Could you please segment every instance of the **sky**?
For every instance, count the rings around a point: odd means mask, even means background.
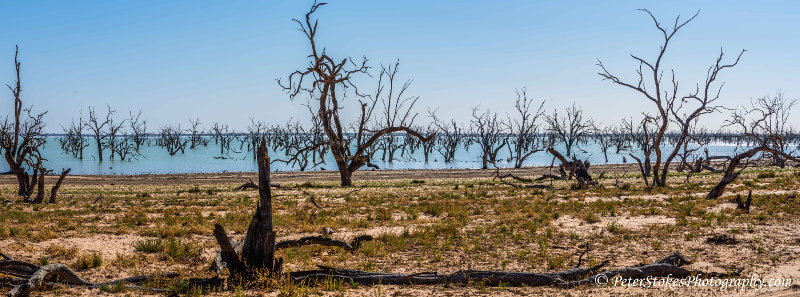
[[[420,96],[416,109],[423,123],[430,108],[441,118],[468,122],[473,105],[504,114],[514,112],[515,89],[525,87],[536,100],[546,100],[547,111],[577,103],[598,123],[611,124],[654,108],[641,95],[601,79],[596,64],[599,58],[613,72],[625,80],[635,81],[637,64],[629,54],[655,59],[662,38],[649,17],[636,9],[647,8],[664,24],[671,26],[676,16],[688,17],[700,10],[699,16],[674,37],[663,63],[667,69],[674,69],[684,95],[704,81],[707,70],[722,49],[728,59],[747,49],[739,65],[722,73],[718,79],[725,82],[719,103],[730,108],[748,103],[750,99],[774,94],[781,89],[790,98],[800,97],[800,33],[800,3],[793,1],[331,1],[316,14],[319,19],[318,43],[336,58],[368,56],[373,73],[382,65],[400,61],[400,78],[414,80],[408,94]],[[166,124],[188,126],[190,118],[199,118],[206,128],[216,121],[243,131],[252,119],[273,123],[308,119],[303,97],[291,100],[275,81],[307,65],[308,42],[291,19],[303,17],[313,1],[0,1],[0,82],[12,84],[14,45],[20,46],[24,103],[46,111],[47,132],[58,132],[92,105],[103,109],[107,103],[122,115],[141,110],[151,130]],[[0,115],[12,112],[11,92],[1,94]],[[708,116],[702,124],[716,130],[725,114]],[[350,107],[342,115],[354,118],[353,99],[347,99]],[[358,81],[368,89],[374,87],[374,81],[364,77]],[[791,123],[800,128],[800,116]]]

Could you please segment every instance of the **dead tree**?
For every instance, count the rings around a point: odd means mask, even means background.
[[[438,141],[435,137],[429,141],[422,142],[417,138],[409,134],[406,134],[404,139],[405,143],[403,147],[404,150],[402,154],[405,154],[405,150],[407,149],[409,154],[412,154],[418,149],[422,151],[424,162],[428,163],[430,155],[436,147]],[[437,127],[433,124],[427,124],[429,125],[419,126],[414,129],[421,132],[424,135],[428,136],[437,134]]]
[[[77,123],[73,120],[68,128],[62,127],[65,135],[60,140],[61,145],[64,152],[72,155],[82,161],[84,149],[88,146],[88,143],[82,132],[85,127],[88,124],[82,120],[82,116],[80,116]]]
[[[130,140],[133,142],[136,153],[141,153],[141,146],[146,144],[147,140],[147,129],[146,120],[141,119],[141,111],[135,114],[131,111],[128,119],[130,135]]]
[[[765,101],[774,102],[774,112],[766,119],[764,124],[769,126],[769,131],[774,134],[781,136],[774,145],[774,149],[782,153],[791,154],[791,145],[792,141],[791,136],[793,133],[790,121],[790,115],[792,107],[797,103],[797,99],[791,99],[785,98],[784,93],[779,89],[771,100],[767,99],[759,99]],[[771,160],[772,165],[784,168],[786,164],[786,159],[780,155],[767,152],[765,157]]]
[[[397,77],[399,69],[399,60],[392,65],[386,66],[381,65],[381,71],[378,77],[378,86],[373,97],[379,98],[382,104],[381,115],[375,119],[377,127],[388,127],[409,126],[414,120],[417,114],[412,112],[412,108],[418,100],[420,96],[411,96],[407,95],[408,88],[411,86],[412,80],[408,79],[398,86],[395,82],[400,79]],[[404,142],[392,132],[383,136],[379,142],[382,147],[383,156],[382,160],[392,162],[397,151],[404,147]]]
[[[499,151],[508,144],[510,135],[505,131],[505,124],[502,120],[498,118],[498,114],[487,110],[480,114],[479,107],[473,107],[471,123],[471,132],[474,136],[476,141],[481,149],[481,169],[488,169],[488,163],[496,164]]]
[[[325,163],[324,157],[325,149],[325,145],[314,145],[320,143],[325,143],[322,140],[324,137],[323,133],[315,123],[318,123],[318,118],[312,114],[312,126],[308,131],[298,122],[288,122],[282,131],[283,147],[285,148],[286,154],[289,158],[285,160],[281,159],[276,159],[272,162],[283,162],[289,165],[297,167],[301,171],[305,171],[309,166],[314,167]]]
[[[605,163],[609,163],[608,156],[608,152],[614,145],[614,132],[615,132],[613,127],[606,127],[602,128],[598,127],[595,123],[592,123],[591,128],[592,132],[591,137],[603,153]]]
[[[435,115],[435,111],[428,111],[433,120],[433,124],[436,128],[436,132],[435,148],[442,156],[445,162],[450,162],[455,160],[455,154],[460,146],[468,146],[464,138],[465,138],[464,128],[459,125],[456,121],[451,119],[449,123],[438,120],[440,119]]]
[[[266,123],[259,121],[254,120],[251,116],[250,120],[250,124],[247,128],[248,132],[247,133],[246,140],[247,141],[241,143],[242,146],[246,143],[247,147],[247,151],[251,151],[254,160],[258,158],[257,155],[257,147],[263,138],[265,140],[268,133],[268,127]]]
[[[138,158],[142,154],[136,148],[135,136],[127,133],[128,132],[124,132],[118,137],[114,138],[114,140],[109,139],[109,141],[114,141],[113,145],[109,146],[113,154],[117,155],[121,161],[124,161]]]
[[[179,152],[183,154],[188,143],[188,141],[182,137],[183,131],[180,126],[174,127],[168,125],[163,127],[162,127],[159,133],[159,137],[156,141],[157,145],[164,148],[168,151],[169,155],[175,155]]]
[[[116,111],[112,110],[109,105],[107,106],[108,110],[105,119],[102,121],[95,111],[94,107],[89,106],[89,118],[87,126],[92,133],[92,137],[94,138],[97,151],[98,155],[98,161],[102,162],[104,158],[103,157],[103,151],[105,146],[105,142],[107,135],[105,130],[109,124],[112,120],[113,115]]]
[[[14,98],[13,107],[13,118],[6,117],[0,128],[0,146],[3,150],[5,159],[11,172],[16,176],[18,183],[18,195],[28,197],[32,193],[39,170],[38,166],[41,162],[41,157],[38,149],[45,144],[45,136],[43,132],[44,125],[43,118],[46,112],[35,114],[28,108],[23,108],[23,103],[21,96],[20,63],[18,59],[18,47],[17,45],[14,62],[16,71],[16,82],[13,86],[7,85],[11,91]],[[28,170],[33,171],[33,177],[29,176]]]
[[[625,82],[608,71],[602,62],[597,61],[601,71],[598,74],[605,79],[619,85],[633,90],[641,94],[655,105],[657,112],[652,118],[658,119],[657,128],[654,133],[649,146],[653,148],[655,155],[652,184],[656,186],[665,186],[670,163],[676,157],[688,135],[691,124],[697,118],[705,114],[714,112],[717,108],[713,103],[719,98],[721,87],[714,86],[718,75],[722,70],[736,66],[745,50],[742,50],[733,63],[728,64],[722,63],[723,53],[719,54],[714,64],[708,70],[706,79],[702,86],[698,85],[695,90],[684,96],[678,96],[678,82],[673,69],[671,73],[671,82],[662,83],[662,79],[664,70],[661,63],[667,51],[670,42],[677,32],[697,16],[699,11],[687,20],[681,21],[680,16],[676,18],[672,29],[663,26],[657,20],[654,15],[647,10],[641,10],[648,14],[663,37],[663,41],[655,60],[648,61],[635,55],[630,56],[639,63],[636,82]],[[662,144],[669,126],[673,122],[677,124],[680,132],[673,148],[664,155],[662,151]]]
[[[545,146],[540,136],[540,125],[537,123],[539,118],[544,116],[544,101],[538,104],[538,108],[532,109],[532,105],[535,100],[527,98],[527,90],[523,88],[516,91],[516,96],[515,107],[519,115],[513,119],[509,116],[508,123],[508,132],[511,133],[511,142],[508,147],[510,154],[510,159],[513,160],[515,168],[521,168],[526,159],[534,153],[544,150]]]
[[[795,102],[794,100],[789,101],[781,95],[775,97],[764,97],[753,100],[749,107],[743,107],[732,111],[731,119],[726,121],[724,127],[730,127],[737,128],[740,134],[756,143],[753,147],[740,152],[731,157],[721,180],[707,195],[708,199],[718,198],[722,195],[727,185],[735,181],[744,169],[750,165],[750,161],[760,153],[764,153],[800,163],[800,158],[795,153],[788,153],[780,149],[784,142],[782,132],[772,122],[775,117],[788,113]]]
[[[592,124],[591,118],[585,119],[582,109],[574,104],[570,107],[566,108],[564,115],[559,115],[558,110],[554,110],[552,115],[545,118],[548,124],[548,133],[555,137],[555,143],[563,143],[567,157],[573,157],[573,149],[580,149],[580,145],[587,142]]]
[[[621,132],[624,138],[629,144],[623,149],[628,150],[628,155],[636,161],[645,184],[648,188],[650,185],[650,178],[652,174],[651,156],[654,150],[652,146],[653,131],[658,120],[646,114],[645,117],[640,123],[635,123],[632,118],[630,121],[622,121]],[[637,154],[641,151],[641,155]]]
[[[265,139],[262,139],[257,151],[259,156],[257,160],[259,174],[258,179],[259,199],[255,213],[251,220],[243,242],[239,244],[233,244],[221,224],[215,224],[214,235],[222,250],[215,261],[214,271],[219,271],[223,268],[228,268],[232,278],[249,279],[256,275],[258,271],[265,271],[271,274],[281,271],[282,259],[275,259],[275,253],[277,249],[316,244],[343,247],[351,250],[358,247],[359,242],[372,239],[368,236],[360,236],[355,239],[352,245],[341,241],[319,236],[304,237],[298,240],[292,240],[275,243],[276,235],[273,224],[272,198],[270,183],[270,162]],[[239,246],[239,251],[233,246]]]
[[[412,116],[401,116],[405,114],[413,115],[408,111],[414,107],[412,103],[399,114],[397,126],[380,126],[372,131],[368,126],[373,120],[372,115],[378,101],[387,99],[363,94],[351,79],[355,76],[368,73],[367,57],[357,62],[351,58],[335,59],[327,54],[326,50],[316,45],[317,20],[312,20],[312,16],[324,3],[314,3],[303,21],[294,19],[299,25],[299,30],[305,34],[310,46],[309,65],[290,74],[286,83],[278,79],[278,83],[293,98],[302,92],[311,91],[319,107],[318,112],[329,149],[337,163],[342,186],[352,186],[352,173],[370,162],[369,153],[376,141],[385,135],[397,132],[405,132],[427,141],[422,135],[410,128]],[[348,89],[359,99],[361,114],[359,119],[348,133],[348,125],[342,122],[339,114],[343,106],[339,104],[346,98]],[[383,80],[379,79],[379,89],[384,87]],[[352,136],[352,142],[347,142],[348,134]],[[382,70],[379,77],[383,77],[387,74]]]
[[[123,122],[115,123],[112,115],[116,111],[111,110],[109,106],[109,114],[107,122],[108,123],[107,128],[106,134],[105,136],[106,140],[104,144],[109,150],[111,152],[110,156],[110,160],[114,160],[116,154],[120,151],[124,151],[124,149],[118,148],[117,145],[121,145],[123,142],[128,143],[128,141],[120,138],[121,131],[124,124],[126,120],[121,121]]]
[[[200,123],[199,119],[193,119],[195,120],[189,119],[191,128],[188,132],[190,133],[189,148],[193,149],[197,148],[201,146],[207,146],[210,140],[204,136],[204,132],[200,128],[201,123]]]
[[[227,124],[214,123],[212,127],[212,135],[216,145],[217,143],[220,147],[220,154],[225,154],[230,150],[230,146],[235,137],[233,136],[233,132],[229,131]]]

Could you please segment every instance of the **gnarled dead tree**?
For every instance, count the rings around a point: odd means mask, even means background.
[[[676,157],[687,138],[689,129],[696,118],[715,111],[717,107],[713,103],[719,98],[721,87],[715,85],[718,75],[722,70],[734,67],[738,62],[745,50],[742,50],[733,63],[728,64],[722,63],[723,55],[721,51],[714,65],[709,67],[706,79],[701,88],[699,83],[695,89],[684,96],[679,96],[678,80],[673,69],[671,73],[671,82],[662,82],[664,72],[662,61],[675,34],[698,15],[699,11],[687,20],[681,21],[678,15],[672,28],[662,26],[651,12],[643,9],[650,17],[663,37],[663,41],[655,59],[649,61],[634,55],[630,56],[640,64],[637,70],[638,77],[635,82],[625,82],[610,72],[600,60],[597,64],[601,70],[598,74],[605,79],[619,85],[633,90],[641,94],[655,105],[657,112],[650,118],[658,120],[651,142],[648,147],[652,148],[655,154],[655,162],[652,167],[653,178],[651,183],[656,186],[665,186],[670,163]],[[662,147],[666,133],[669,128],[671,122],[678,125],[679,134],[674,146],[665,156],[662,152]]]
[[[708,194],[707,198],[712,199],[720,197],[727,186],[738,178],[742,171],[750,165],[750,161],[760,153],[764,153],[800,163],[800,158],[796,152],[786,152],[781,149],[784,142],[784,136],[778,126],[773,125],[774,120],[780,120],[781,115],[788,114],[795,101],[786,99],[782,95],[774,97],[763,97],[753,100],[749,107],[744,107],[732,111],[731,119],[726,121],[725,127],[737,128],[740,134],[754,142],[755,146],[744,150],[731,157],[721,180]]]
[[[13,86],[7,85],[13,96],[13,118],[6,117],[0,127],[0,146],[3,150],[5,159],[12,173],[16,176],[18,183],[18,195],[27,197],[31,195],[33,188],[37,183],[37,176],[40,172],[41,158],[39,151],[40,147],[45,144],[45,136],[43,132],[44,125],[43,118],[46,112],[35,114],[28,108],[23,108],[23,103],[21,96],[20,63],[18,59],[18,47],[16,47],[14,63],[16,71],[16,81]],[[28,170],[33,171],[33,176],[29,176]]]
[[[336,161],[340,176],[342,186],[352,186],[352,173],[365,165],[369,164],[371,152],[376,141],[385,135],[397,132],[405,132],[427,141],[428,139],[409,127],[413,124],[413,114],[409,112],[413,107],[412,103],[406,108],[400,107],[396,108],[398,121],[395,126],[387,126],[382,123],[375,130],[368,127],[372,119],[373,111],[379,100],[387,101],[386,97],[371,96],[360,93],[352,78],[360,74],[368,74],[367,57],[357,62],[351,58],[335,59],[327,54],[324,48],[318,47],[316,37],[318,26],[317,20],[312,20],[312,16],[324,3],[314,3],[303,20],[293,20],[300,25],[299,30],[305,34],[310,46],[309,65],[290,74],[286,83],[278,80],[279,85],[293,98],[302,92],[311,91],[318,107],[318,112],[323,130],[327,136],[326,143]],[[361,116],[348,133],[348,125],[342,122],[339,112],[345,106],[341,104],[346,97],[348,88],[352,89],[351,94],[360,99]],[[383,80],[379,79],[378,90],[385,87]],[[383,71],[379,74],[383,77],[387,73]],[[397,106],[396,102],[387,106]]]

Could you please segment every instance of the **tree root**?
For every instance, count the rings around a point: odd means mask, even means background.
[[[31,292],[42,289],[46,285],[56,284],[92,288],[99,288],[105,286],[123,284],[131,284],[125,286],[126,288],[143,290],[154,292],[166,292],[166,289],[150,288],[142,287],[137,285],[149,280],[160,278],[173,278],[179,275],[175,273],[137,276],[105,282],[97,283],[90,282],[82,278],[64,264],[52,264],[41,266],[22,261],[10,260],[10,257],[2,256],[8,260],[0,260],[0,274],[10,275],[11,277],[0,278],[0,284],[11,286],[13,287],[6,295],[10,297],[23,296],[29,296]]]

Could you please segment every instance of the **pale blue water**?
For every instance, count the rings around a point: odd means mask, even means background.
[[[96,149],[92,144],[84,150],[84,159],[80,160],[62,151],[56,136],[49,136],[42,152],[47,160],[44,167],[59,172],[63,168],[72,168],[71,174],[95,174],[108,175],[133,174],[200,173],[238,172],[257,172],[257,166],[245,144],[241,150],[236,140],[231,146],[233,150],[227,155],[221,155],[218,148],[212,140],[208,146],[194,149],[186,149],[185,153],[170,156],[165,149],[151,144],[141,149],[142,156],[132,160],[107,160],[111,152],[107,150],[103,153],[106,160],[98,163]],[[457,151],[455,161],[446,163],[438,152],[434,151],[429,155],[429,162],[425,163],[421,149],[412,154],[399,157],[399,150],[393,162],[384,162],[380,160],[381,151],[374,155],[372,162],[382,169],[438,169],[481,168],[480,149],[476,143],[467,150],[462,147]],[[593,164],[601,164],[605,163],[602,151],[596,144],[590,142],[573,151],[578,157],[587,159]],[[523,165],[528,166],[546,166],[551,164],[552,156],[545,152],[537,152],[529,157]],[[737,146],[719,143],[706,146],[711,155],[730,155]],[[335,170],[336,165],[329,153],[326,157],[327,163],[307,170]],[[498,157],[504,160],[497,163],[497,167],[513,167],[513,162],[506,162],[508,151],[505,147]],[[272,166],[272,171],[300,170],[276,161]],[[623,163],[623,156],[610,151],[608,157],[611,164]],[[270,151],[271,158],[285,158],[283,152]],[[0,162],[0,172],[9,171],[6,162]],[[628,162],[636,162],[628,156]],[[215,159],[221,156],[227,159]],[[562,148],[556,147],[562,152]],[[365,167],[361,170],[369,170]]]

